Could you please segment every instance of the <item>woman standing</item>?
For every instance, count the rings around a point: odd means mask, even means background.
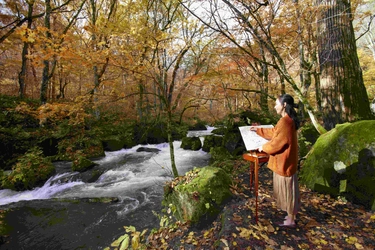
[[[290,227],[295,227],[295,217],[300,207],[300,200],[297,174],[298,156],[298,150],[297,131],[300,124],[295,109],[296,105],[292,96],[285,94],[279,97],[276,101],[275,109],[277,113],[282,116],[274,128],[263,128],[251,127],[250,129],[269,141],[258,149],[261,153],[263,151],[269,154],[269,159],[268,166],[273,172],[273,195],[279,208],[288,214],[283,222],[279,224],[279,226]]]

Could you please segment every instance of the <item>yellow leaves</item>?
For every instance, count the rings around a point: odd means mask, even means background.
[[[26,27],[22,27],[18,29],[16,33],[17,34],[19,35],[22,41],[23,42],[34,43],[36,39],[37,35],[35,31],[36,30],[29,29]]]
[[[193,245],[197,245],[198,243],[198,242],[194,235],[194,232],[189,232],[189,233],[187,237],[184,241],[180,241],[183,243],[191,244]]]
[[[320,243],[323,245],[327,245],[328,243],[326,240],[322,239],[320,239]]]
[[[133,250],[134,249],[138,249],[140,240],[139,234],[135,234],[132,239],[131,241],[132,245]]]
[[[311,241],[316,245],[326,245],[329,243],[327,241],[321,238],[315,238]]]
[[[364,249],[363,245],[362,247],[362,244],[359,243],[359,241],[356,237],[352,236],[349,237],[344,240],[349,244],[354,245],[356,249]]]
[[[106,45],[106,42],[104,41],[100,42],[96,45],[100,47]]]
[[[356,249],[364,249],[364,248],[361,244],[357,243],[353,244],[355,245]]]
[[[356,237],[349,237],[344,240],[350,244],[354,244],[358,241]]]
[[[83,103],[76,103],[68,105],[69,104],[55,103],[47,103],[40,106],[33,115],[41,121],[39,122],[41,126],[45,125],[47,122],[53,124],[69,117],[69,124],[83,124],[85,118],[90,116],[90,114],[85,113],[83,105],[87,105]]]
[[[204,238],[208,238],[211,232],[207,230],[206,230],[203,235]]]
[[[122,250],[133,249],[139,249],[141,245],[141,242],[147,230],[143,230],[142,233],[136,230],[134,226],[126,226],[124,227],[127,233],[121,236],[113,242],[111,243],[111,247]],[[131,246],[130,248],[130,244],[131,242]]]
[[[253,237],[257,239],[260,240],[260,237],[251,229],[249,229],[241,227],[236,227],[237,230],[241,232],[240,233],[239,236],[246,239],[251,239],[249,238]]]

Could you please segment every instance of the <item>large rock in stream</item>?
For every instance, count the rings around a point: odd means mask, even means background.
[[[301,182],[307,185],[307,187],[319,192],[345,197],[349,200],[363,205],[368,208],[375,210],[375,120],[366,120],[353,123],[347,123],[338,125],[330,131],[320,136],[309,153],[303,164],[301,171]]]

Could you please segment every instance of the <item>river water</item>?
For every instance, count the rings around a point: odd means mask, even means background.
[[[104,157],[94,161],[98,165],[90,171],[98,171],[102,174],[95,182],[83,182],[80,173],[70,171],[71,162],[55,162],[57,173],[41,187],[30,191],[17,192],[9,190],[0,190],[0,212],[5,210],[5,221],[7,231],[2,240],[6,242],[0,245],[0,249],[102,249],[108,246],[116,239],[125,233],[124,226],[134,226],[139,230],[157,228],[159,221],[154,212],[160,213],[164,182],[172,179],[169,148],[167,143],[155,145],[139,145],[132,148],[106,153]],[[183,175],[188,171],[195,167],[207,166],[211,155],[201,151],[184,150],[180,148],[181,141],[174,141],[176,163],[179,174]],[[200,136],[203,142],[203,136],[210,133],[212,128],[205,131],[190,131],[188,136]],[[147,151],[140,151],[141,147]]]

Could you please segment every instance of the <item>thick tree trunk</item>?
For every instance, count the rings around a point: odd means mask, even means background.
[[[49,64],[49,59],[48,61],[47,59],[43,61],[44,66],[43,71],[41,87],[40,92],[40,100],[42,104],[45,104],[47,101],[47,95],[48,85],[50,78],[49,73],[50,69]],[[50,31],[49,33],[50,25],[50,19],[51,9],[50,0],[45,0],[46,15],[45,16],[45,28],[47,29],[46,33],[46,37],[48,40],[51,36]]]
[[[19,97],[22,98],[24,97],[26,90],[26,82],[27,64],[28,59],[27,58],[28,50],[29,46],[28,42],[24,42],[23,46],[22,55],[22,61],[21,70],[18,76],[19,76]]]
[[[26,90],[26,81],[27,65],[27,61],[28,61],[27,57],[29,49],[29,45],[28,41],[25,41],[23,45],[22,56],[22,61],[21,70],[19,74],[19,97],[23,98],[25,94]],[[30,1],[29,3],[28,1],[28,11],[27,32],[31,29],[32,25],[32,17],[34,1]]]
[[[367,93],[363,82],[362,73],[358,59],[353,27],[352,22],[351,6],[349,0],[318,0],[318,3],[321,8],[320,14],[317,18],[318,24],[318,41],[319,59],[321,75],[320,82],[320,90],[323,120],[324,126],[328,130],[334,128],[336,124],[371,118],[371,113]]]

